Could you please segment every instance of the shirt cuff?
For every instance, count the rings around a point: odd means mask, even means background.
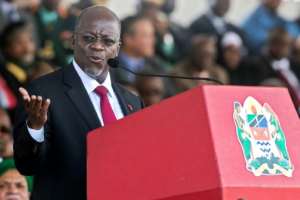
[[[29,128],[28,124],[27,127],[27,128],[30,135],[34,140],[40,143],[44,142],[44,127],[42,127],[42,128],[38,130]]]

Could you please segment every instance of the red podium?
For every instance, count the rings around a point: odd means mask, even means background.
[[[88,200],[223,200],[295,200],[300,199],[300,122],[287,90],[280,88],[246,87],[212,86],[202,86],[168,99],[158,104],[138,112],[104,128],[100,128],[91,132],[88,136],[87,175]]]

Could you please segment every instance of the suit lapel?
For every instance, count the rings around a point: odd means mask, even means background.
[[[123,96],[123,95],[119,87],[120,86],[118,86],[114,83],[112,83],[112,86],[115,93],[117,97],[121,108],[125,116],[131,113],[127,105],[127,103]]]
[[[84,120],[87,124],[91,130],[97,128],[101,126],[101,124],[98,118],[97,114],[87,93],[80,78],[74,68],[73,65],[71,65],[65,68],[64,69],[64,83],[68,86],[65,91],[67,95],[70,99],[74,106],[78,111],[80,115]]]
[[[124,93],[120,87],[116,83],[112,83],[112,86],[115,93],[117,97],[121,108],[125,116],[126,116],[134,112],[135,112],[134,106],[135,105],[131,103],[128,98],[125,98],[126,95]]]

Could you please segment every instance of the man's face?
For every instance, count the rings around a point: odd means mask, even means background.
[[[199,67],[205,68],[206,67],[210,67],[213,65],[216,53],[216,49],[215,44],[214,42],[206,42],[204,43],[199,43],[195,50],[193,57],[193,59],[196,65]]]
[[[149,57],[153,56],[154,52],[155,38],[153,25],[150,20],[141,20],[137,22],[134,26],[134,31],[132,35],[128,35],[128,45],[135,54],[141,57]]]
[[[289,36],[285,36],[287,37],[284,37],[279,41],[274,42],[270,44],[270,53],[274,58],[279,59],[288,57],[290,55],[291,45],[291,38],[290,40]]]
[[[20,62],[24,64],[30,64],[33,62],[35,55],[36,46],[33,40],[32,34],[28,31],[27,31],[23,30],[25,31],[16,32],[14,36],[12,36],[12,38],[10,42],[6,48],[6,52],[11,58],[15,59]]]
[[[3,174],[0,178],[0,199],[3,200],[29,200],[29,196],[28,187],[25,177],[20,174],[17,170],[13,169],[14,170],[10,170]]]
[[[226,14],[230,7],[231,0],[217,0],[217,1],[213,8],[215,14],[216,14],[221,17],[222,17]]]
[[[108,73],[109,67],[107,63],[108,59],[116,57],[118,53],[120,44],[119,45],[120,30],[118,22],[114,20],[98,19],[94,19],[91,17],[85,17],[80,24],[75,33],[74,42],[74,52],[75,60],[84,71],[90,76],[99,80],[104,81]]]
[[[224,60],[227,66],[228,67],[233,70],[234,70],[238,67],[241,60],[241,49],[239,47],[232,45],[231,45],[224,48],[223,53]]]

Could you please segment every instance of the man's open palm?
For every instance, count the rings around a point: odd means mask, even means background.
[[[29,127],[30,128],[38,130],[42,128],[46,122],[47,120],[47,114],[50,103],[50,99],[43,99],[43,97],[34,95],[29,95],[28,91],[20,86],[19,91],[23,99],[25,105],[25,109],[28,115],[27,123]]]

